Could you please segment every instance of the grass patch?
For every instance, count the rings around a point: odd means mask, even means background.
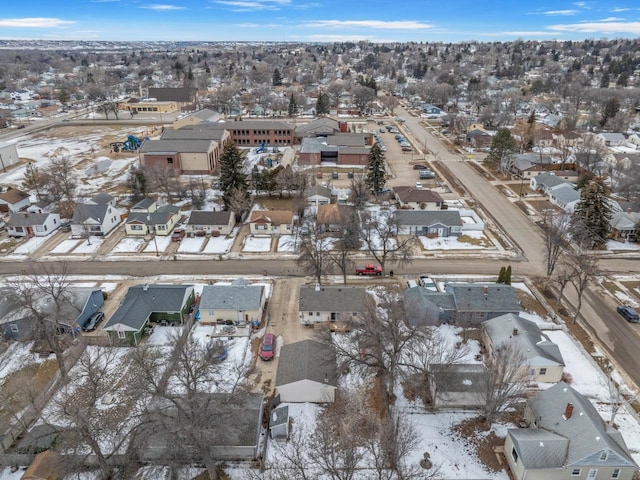
[[[458,237],[457,241],[461,243],[465,243],[476,246],[481,247],[485,247],[487,248],[492,246],[491,242],[486,238],[488,237],[483,236],[479,238],[463,234]]]
[[[12,250],[18,243],[15,239],[7,238],[6,239],[0,240],[0,253],[6,253]]]
[[[525,291],[516,288],[516,294],[523,309],[525,311],[530,313],[534,313],[544,318],[549,314],[546,310],[534,296]]]
[[[264,196],[260,196],[255,198],[255,203],[261,206],[261,208],[268,210],[293,210],[296,204],[299,200],[295,198],[281,198]]]

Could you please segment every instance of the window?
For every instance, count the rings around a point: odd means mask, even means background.
[[[156,229],[160,231],[162,231],[166,230],[166,226],[164,225],[158,225]]]
[[[256,225],[256,230],[267,230],[267,225]]]
[[[127,338],[126,337],[126,335],[124,331],[118,331],[118,338],[123,339]]]
[[[547,368],[540,368],[539,373],[541,375],[546,375],[547,371]]]
[[[18,325],[16,324],[11,324],[10,327],[10,331],[13,333],[18,333],[19,331]]]
[[[133,231],[139,231],[143,229],[142,225],[130,225],[130,229]]]
[[[611,478],[614,479],[618,479],[620,476],[620,469],[617,468],[613,470]]]
[[[511,453],[514,461],[514,462],[518,463],[518,455],[516,450],[514,446]]]
[[[171,157],[167,157],[167,163],[169,164],[173,164],[173,158]]]
[[[598,469],[590,469],[586,478],[589,479],[593,479],[597,478]]]
[[[575,469],[573,469],[571,473],[571,476],[580,476],[581,474],[581,469],[577,468]]]
[[[600,456],[600,461],[606,461],[608,457],[608,451],[603,451]]]

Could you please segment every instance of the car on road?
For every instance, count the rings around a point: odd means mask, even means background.
[[[98,311],[98,312],[93,313],[89,318],[86,324],[84,325],[83,330],[87,332],[90,332],[95,330],[100,322],[104,319],[105,315],[103,312]]]
[[[633,308],[626,306],[617,306],[617,312],[625,318],[629,322],[636,323],[640,321],[640,316]]]
[[[275,338],[274,334],[270,333],[266,333],[263,337],[261,343],[259,355],[261,359],[267,361],[273,359],[274,355],[275,342]]]

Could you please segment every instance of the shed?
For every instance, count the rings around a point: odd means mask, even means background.
[[[288,406],[284,405],[276,408],[271,411],[269,419],[269,426],[270,438],[278,440],[284,440],[288,439],[289,415],[289,410]]]

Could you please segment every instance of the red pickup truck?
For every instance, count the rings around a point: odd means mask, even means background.
[[[356,274],[359,275],[382,276],[382,267],[377,265],[371,264],[367,264],[363,267],[360,267],[356,268]]]

